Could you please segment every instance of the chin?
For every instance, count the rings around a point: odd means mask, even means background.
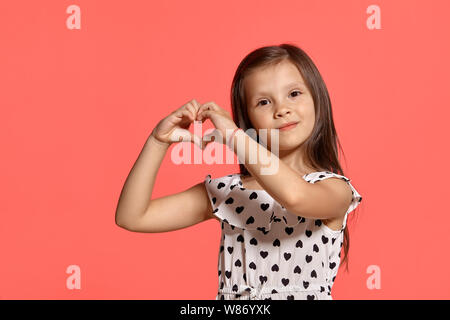
[[[304,142],[293,141],[291,142],[287,142],[279,143],[278,149],[280,150],[278,151],[288,151],[299,148],[303,143]],[[270,147],[270,144],[269,145]]]

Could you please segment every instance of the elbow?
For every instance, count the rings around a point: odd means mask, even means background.
[[[123,229],[130,230],[129,226],[122,222],[116,220],[115,224],[119,227]]]
[[[299,195],[296,195],[296,197],[291,198],[287,201],[286,202],[285,206],[284,206],[286,210],[298,216],[306,217],[303,206],[301,205],[304,203]]]
[[[133,231],[133,229],[130,224],[122,219],[120,219],[120,215],[116,212],[115,220],[115,224],[119,227],[126,230],[131,231]]]

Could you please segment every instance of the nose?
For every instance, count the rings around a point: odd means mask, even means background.
[[[289,107],[284,104],[282,105],[277,107],[275,114],[276,119],[277,118],[280,118],[285,117],[285,116],[290,114],[291,111]]]

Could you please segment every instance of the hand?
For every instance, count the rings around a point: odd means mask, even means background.
[[[196,144],[200,148],[202,148],[202,138],[195,135],[188,130],[191,123],[194,122],[200,108],[200,104],[194,99],[172,112],[169,116],[168,116],[160,121],[154,129],[151,134],[155,139],[164,144],[164,142],[168,146],[174,142],[186,141],[190,141]],[[205,118],[202,122],[203,122],[207,119]]]
[[[213,142],[220,142],[223,144],[227,145],[227,140],[226,132],[229,131],[229,135],[237,127],[229,113],[225,110],[217,105],[215,102],[211,101],[204,104],[200,107],[197,114],[196,119],[203,122],[208,118],[212,121],[216,129],[211,133],[203,137],[202,142],[202,149],[205,149],[208,143]],[[207,137],[212,137],[219,138],[220,141],[205,139]]]

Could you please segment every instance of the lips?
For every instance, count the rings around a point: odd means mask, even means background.
[[[282,131],[287,130],[291,130],[289,129],[295,128],[298,123],[299,122],[290,122],[285,125],[279,128],[278,129]]]

